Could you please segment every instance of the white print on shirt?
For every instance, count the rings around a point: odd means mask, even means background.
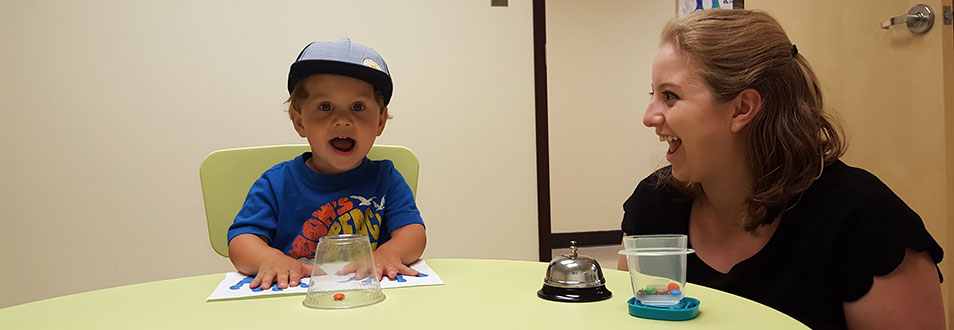
[[[377,211],[383,210],[384,208],[386,194],[381,197],[381,202],[379,203],[374,203],[373,201],[373,197],[371,203],[373,203]]]
[[[359,200],[359,206],[367,206],[371,205],[376,196],[374,196],[370,198],[365,198],[361,196],[353,195],[349,197]],[[374,205],[377,206],[377,204]]]

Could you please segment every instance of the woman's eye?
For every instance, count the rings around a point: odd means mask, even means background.
[[[675,94],[671,92],[665,91],[667,92],[663,92],[663,93],[665,100],[666,101],[670,101],[678,99],[678,95]]]
[[[333,106],[329,103],[322,103],[317,106],[318,110],[323,111],[331,111],[333,110]]]
[[[676,100],[680,97],[674,93],[667,91],[663,91],[662,94],[664,98],[664,101],[669,101]],[[651,99],[657,94],[653,91],[651,91],[648,93]]]
[[[356,103],[352,105],[351,110],[354,111],[362,111],[366,109],[366,107],[364,104],[360,103]]]

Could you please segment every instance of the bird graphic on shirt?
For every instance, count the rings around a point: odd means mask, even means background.
[[[380,203],[375,203],[372,201],[370,202],[374,204],[375,210],[379,211],[384,209],[385,199],[386,196],[382,196],[381,201]],[[363,205],[365,204],[360,204]]]
[[[359,205],[357,206],[368,206],[372,205],[373,201],[376,197],[366,198],[365,198],[361,196],[353,195],[349,197],[359,200]],[[374,206],[377,206],[376,202]]]

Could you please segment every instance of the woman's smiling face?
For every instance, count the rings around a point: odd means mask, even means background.
[[[727,165],[726,157],[737,157],[728,152],[735,136],[731,131],[731,121],[733,114],[732,102],[717,102],[710,88],[697,73],[694,63],[669,42],[660,47],[653,61],[652,84],[651,98],[646,110],[643,120],[644,125],[654,128],[661,141],[668,142],[669,146],[666,158],[672,165],[673,177],[684,182],[701,182],[711,175],[718,175],[720,165]]]

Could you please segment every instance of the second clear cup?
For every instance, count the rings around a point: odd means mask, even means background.
[[[340,309],[370,305],[384,300],[385,296],[382,291],[378,278],[369,238],[365,235],[337,235],[321,237],[317,245],[313,273],[309,281],[309,287],[302,305],[313,308]]]
[[[669,306],[678,304],[685,295],[684,287],[686,282],[686,265],[687,255],[695,251],[687,248],[688,242],[687,235],[645,235],[627,236],[623,238],[624,249],[618,253],[626,256],[634,297],[643,305]]]

